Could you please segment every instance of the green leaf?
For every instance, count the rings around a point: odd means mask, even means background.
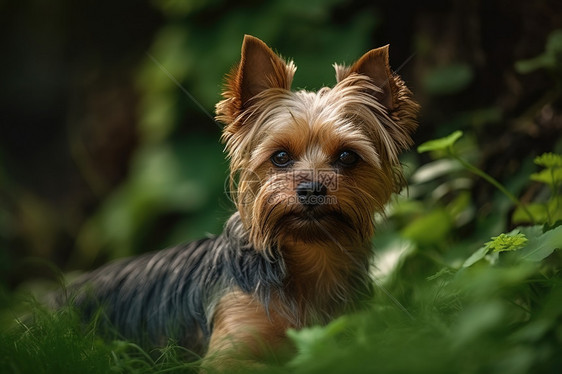
[[[550,186],[554,186],[558,183],[562,182],[562,168],[558,169],[545,169],[538,173],[533,173],[530,177],[531,180],[539,182],[544,183]]]
[[[562,195],[557,195],[550,198],[547,204],[549,215],[550,222],[554,222],[562,220]]]
[[[539,262],[551,254],[554,250],[562,248],[562,226],[559,226],[542,234],[542,226],[533,226],[531,227],[525,227],[520,230],[526,235],[528,239],[527,245],[522,250],[518,251],[519,256],[522,260],[534,262]]]
[[[458,347],[482,339],[482,335],[489,332],[495,326],[505,317],[505,307],[499,300],[491,300],[474,305],[471,305],[466,307],[459,316],[454,327],[455,338],[454,345]]]
[[[418,153],[422,153],[426,152],[431,151],[443,150],[447,148],[452,147],[457,140],[463,136],[463,131],[458,130],[445,137],[433,140],[428,141],[422,144],[418,148]]]
[[[488,246],[484,246],[480,248],[475,252],[463,263],[462,268],[467,268],[471,266],[485,257],[489,250]]]
[[[542,54],[531,59],[521,60],[516,62],[515,67],[516,71],[522,74],[526,74],[532,72],[541,68],[550,68],[556,65],[556,61],[555,57],[549,54]]]
[[[452,219],[446,211],[442,209],[434,209],[433,211],[418,218],[412,222],[402,230],[403,236],[422,245],[430,245],[439,243],[448,235],[452,227]]]
[[[426,90],[431,94],[440,95],[453,94],[461,91],[467,87],[472,80],[474,75],[471,66],[465,63],[458,63],[436,68],[426,75],[423,82]]]
[[[524,234],[517,232],[512,232],[507,234],[503,233],[496,237],[492,237],[492,240],[486,243],[485,245],[494,252],[514,251],[518,249],[523,248],[526,244],[528,240]]]
[[[542,54],[529,59],[517,61],[515,64],[515,69],[520,73],[525,74],[541,68],[551,69],[556,67],[559,62],[562,51],[562,29],[555,30],[550,34],[546,43],[545,50]]]
[[[324,326],[313,326],[299,330],[291,329],[286,330],[287,336],[293,341],[299,354],[291,361],[290,365],[297,365],[308,360],[314,359],[314,357],[321,355],[327,346],[333,346],[337,345],[337,338],[349,328],[351,320],[350,316],[343,316]]]
[[[525,247],[528,240],[524,234],[520,233],[518,229],[515,229],[508,233],[503,233],[498,236],[491,238],[491,241],[486,242],[484,246],[480,248],[475,252],[463,263],[462,268],[468,268],[485,257],[490,251],[497,253],[507,251],[514,251]]]
[[[466,191],[461,191],[457,197],[450,203],[448,204],[446,208],[451,217],[453,217],[457,223],[460,221],[465,222],[467,214],[471,218],[474,215],[471,211],[471,196],[470,192]]]
[[[546,204],[534,203],[532,204],[525,205],[526,209],[531,213],[536,222],[541,223],[548,221],[548,214]],[[531,223],[530,217],[528,215],[522,207],[518,206],[515,210],[512,216],[512,221],[514,224]]]
[[[534,163],[537,165],[542,166],[546,168],[562,168],[562,155],[556,154],[549,152],[550,153],[545,153],[539,156],[534,159]]]

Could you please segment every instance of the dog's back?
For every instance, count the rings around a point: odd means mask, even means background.
[[[117,261],[86,274],[68,286],[64,293],[59,293],[55,303],[58,307],[67,303],[75,305],[86,319],[92,318],[99,310],[103,322],[125,339],[137,342],[147,347],[164,346],[170,338],[198,355],[203,355],[207,350],[213,327],[213,317],[216,305],[225,294],[235,289],[254,295],[266,306],[269,302],[272,292],[278,293],[282,287],[285,276],[285,265],[277,255],[273,258],[255,250],[248,243],[247,236],[243,232],[239,214],[235,213],[228,221],[222,234],[218,237],[199,240],[188,244]]]
[[[206,348],[211,331],[209,316],[219,289],[224,288],[224,272],[217,258],[221,253],[218,247],[222,242],[220,238],[208,238],[180,246],[114,262],[85,275],[69,286],[66,293],[68,301],[79,308],[86,318],[91,318],[97,311],[101,311],[101,318],[109,321],[111,326],[124,338],[143,343],[148,346],[163,346],[170,338],[196,353],[203,354]],[[59,297],[58,304],[66,302],[63,297]]]

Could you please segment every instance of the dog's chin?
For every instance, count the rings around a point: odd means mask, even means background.
[[[348,238],[358,235],[357,231],[352,222],[351,218],[337,211],[327,210],[305,209],[298,212],[293,212],[286,214],[279,219],[278,224],[285,236],[294,241],[309,242],[324,242],[338,240],[342,235]]]

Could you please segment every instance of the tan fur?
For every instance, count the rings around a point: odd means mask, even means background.
[[[252,296],[239,291],[235,291],[224,296],[220,301],[217,307],[214,318],[214,327],[204,365],[219,370],[250,363],[258,361],[273,350],[282,348],[286,341],[285,330],[291,327],[287,321],[276,314],[265,310],[264,306],[254,300]]]
[[[366,265],[370,256],[370,240],[374,232],[373,214],[381,212],[393,192],[398,192],[404,184],[398,154],[412,145],[411,134],[417,126],[416,118],[419,107],[402,80],[391,72],[388,62],[388,46],[369,51],[350,67],[335,65],[337,84],[332,88],[323,88],[317,92],[289,91],[296,68],[292,62],[285,62],[258,39],[246,35],[242,49],[242,61],[228,76],[222,101],[217,104],[217,119],[225,123],[222,137],[231,162],[231,183],[236,205],[253,247],[266,253],[279,250],[287,268],[287,279],[283,291],[273,296],[267,310],[253,296],[237,292],[225,296],[220,302],[215,317],[210,353],[216,354],[229,349],[238,350],[238,344],[246,345],[252,355],[260,355],[260,341],[275,345],[282,341],[286,327],[298,328],[316,323],[326,323],[347,310],[361,287],[357,284],[368,278]],[[316,207],[313,212],[295,201],[297,187],[302,181],[315,182],[319,178],[331,181],[325,194],[335,199]],[[294,160],[290,167],[280,168],[272,164],[271,156],[280,150],[288,152]],[[337,161],[339,153],[350,149],[360,156],[354,167],[342,167]]]
[[[255,94],[262,90],[272,87],[276,87],[290,90],[292,81],[296,68],[292,62],[285,62],[271,51],[260,39],[246,35],[242,47],[242,55],[240,63],[232,69],[231,73],[227,77],[227,83],[222,95],[225,99],[217,104],[217,120],[229,124],[233,124],[238,116],[247,108],[249,102]]]
[[[358,264],[361,258],[368,255],[371,247],[363,246],[356,247],[332,242],[320,243],[312,243],[287,240],[283,248],[287,265],[291,272],[290,279],[286,286],[290,291],[296,301],[296,309],[288,308],[285,304],[275,305],[280,314],[292,322],[295,329],[316,324],[325,324],[337,315],[349,310],[341,305],[352,305],[352,298],[355,296],[350,294],[350,278],[341,275],[355,271],[359,271]],[[325,232],[324,236],[330,236],[330,232]]]

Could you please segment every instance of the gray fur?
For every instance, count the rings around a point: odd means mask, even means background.
[[[301,324],[298,313],[298,302],[291,294],[286,285],[290,280],[281,254],[274,247],[266,251],[253,249],[248,241],[248,234],[242,225],[239,214],[235,213],[226,224],[224,232],[218,237],[204,239],[180,246],[114,262],[85,275],[67,288],[69,298],[58,297],[58,305],[68,302],[78,307],[88,319],[101,309],[111,328],[116,330],[123,338],[135,341],[147,347],[165,345],[168,339],[173,339],[186,348],[199,355],[205,355],[213,328],[212,320],[215,308],[222,296],[235,289],[254,296],[269,311],[272,296],[277,297],[285,307],[280,312],[296,326]],[[357,262],[355,271],[350,272],[348,281],[351,288],[324,310],[312,307],[311,312],[316,323],[325,323],[344,309],[353,308],[360,299],[365,299],[370,293],[370,284],[367,269],[369,263]]]
[[[125,338],[140,342],[147,346],[164,345],[169,338],[175,339],[179,344],[199,354],[204,354],[212,331],[212,318],[215,306],[223,294],[236,287],[247,293],[253,293],[267,305],[272,290],[281,288],[285,274],[285,267],[280,257],[272,259],[248,245],[238,214],[234,214],[227,223],[223,234],[215,238],[208,238],[172,248],[114,262],[87,274],[68,287],[69,301],[78,307],[88,317],[93,315],[101,307],[110,324]],[[66,302],[59,296],[58,305]]]

